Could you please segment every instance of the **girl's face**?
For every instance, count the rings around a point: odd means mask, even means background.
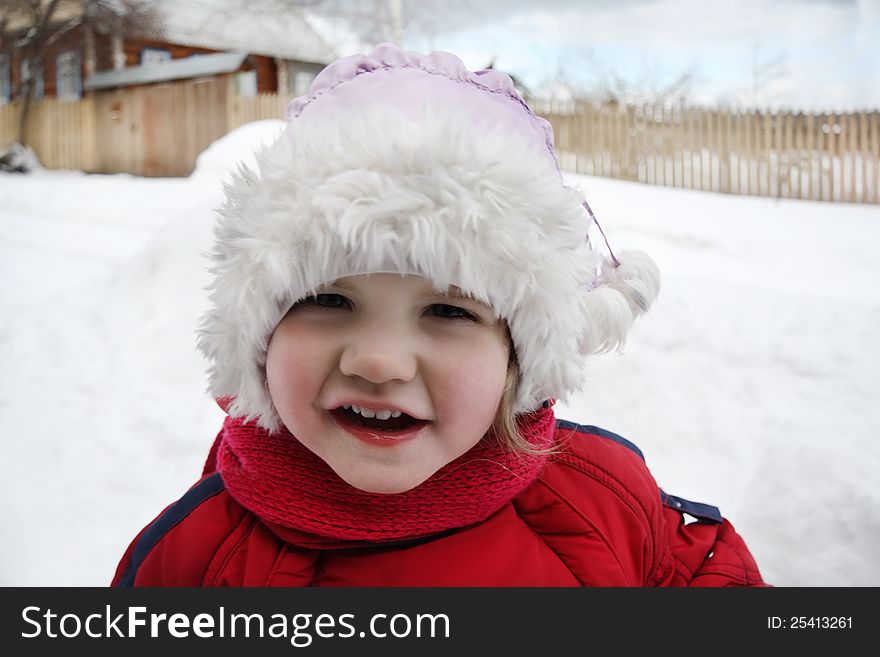
[[[455,287],[445,294],[436,292],[427,278],[394,274],[374,274],[345,277],[321,288],[316,296],[297,303],[277,326],[268,346],[266,370],[270,395],[283,422],[296,437],[352,486],[369,492],[396,493],[412,489],[474,446],[493,424],[505,384],[509,353],[504,324],[482,303],[457,294]]]

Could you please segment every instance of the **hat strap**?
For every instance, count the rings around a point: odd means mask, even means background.
[[[615,268],[619,266],[620,262],[613,253],[606,235],[586,200],[584,200],[582,205],[587,211],[599,230],[604,240],[612,261],[613,265]]]

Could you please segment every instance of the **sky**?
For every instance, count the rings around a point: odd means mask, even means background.
[[[821,111],[867,110],[880,108],[880,58],[876,56],[880,25],[880,0],[545,0],[537,3],[526,0],[424,0],[420,2],[401,0],[405,19],[404,47],[417,50],[445,49],[460,55],[469,67],[480,68],[494,60],[495,66],[520,78],[531,90],[539,90],[560,79],[576,89],[597,92],[621,80],[627,92],[651,97],[684,75],[690,79],[688,98],[697,103],[771,107]],[[363,50],[364,45],[353,38],[338,19],[359,2],[334,2],[322,15],[310,14],[344,55]]]
[[[663,284],[657,303],[634,327],[624,352],[590,358],[584,390],[554,407],[558,417],[611,430],[639,446],[657,483],[669,494],[717,506],[744,538],[767,581],[780,586],[880,586],[880,484],[880,413],[877,401],[880,311],[880,206],[750,198],[570,175],[566,182],[582,191],[599,217],[614,250],[643,249],[658,263]],[[13,282],[0,288],[0,419],[5,468],[0,481],[0,515],[5,520],[0,550],[0,586],[107,585],[124,550],[137,533],[197,480],[224,414],[207,394],[206,364],[195,348],[195,327],[206,306],[207,254],[226,172],[258,145],[273,140],[284,124],[276,120],[244,125],[206,149],[190,178],[150,179],[60,171],[0,175],[0,279]]]

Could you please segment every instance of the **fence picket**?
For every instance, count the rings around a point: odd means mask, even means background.
[[[848,162],[849,176],[849,184],[848,188],[847,201],[853,202],[857,200],[857,175],[858,169],[856,160],[856,156],[858,152],[857,129],[857,121],[855,113],[848,113],[847,118],[847,133],[848,133],[846,154]]]
[[[873,195],[871,202],[875,204],[880,204],[880,112],[873,112],[871,115],[871,134],[872,150],[871,148],[873,171]]]
[[[868,136],[866,114],[862,112],[857,115],[858,121],[858,151],[860,158],[861,185],[859,187],[859,196],[858,201],[864,203],[869,198],[868,173],[868,167],[867,163],[868,159],[867,140]]]

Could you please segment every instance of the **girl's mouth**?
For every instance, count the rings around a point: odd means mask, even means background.
[[[413,436],[430,423],[425,420],[418,420],[404,413],[398,417],[381,420],[377,418],[367,418],[352,410],[340,407],[329,412],[335,422],[348,432],[360,439],[375,442],[391,444]]]

